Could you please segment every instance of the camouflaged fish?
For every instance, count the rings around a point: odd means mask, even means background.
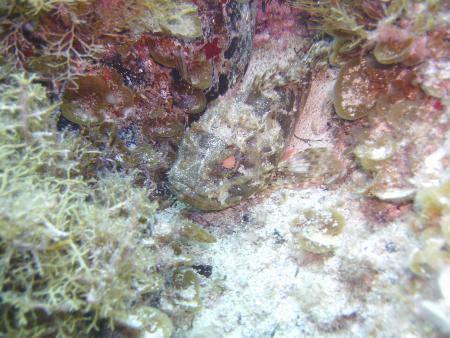
[[[169,185],[178,198],[193,207],[204,210],[220,210],[235,205],[264,188],[271,178],[271,174],[278,164],[287,142],[291,136],[298,117],[309,90],[313,64],[328,51],[328,44],[321,42],[312,45],[304,55],[294,54],[294,60],[279,57],[279,50],[274,50],[271,54],[264,51],[254,57],[242,82],[233,96],[229,94],[216,100],[199,120],[191,125],[180,145],[177,159],[169,173]]]

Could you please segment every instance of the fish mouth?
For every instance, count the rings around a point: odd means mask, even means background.
[[[247,198],[260,188],[260,184],[254,184],[252,177],[241,177],[238,179],[224,179],[220,185],[197,182],[193,184],[193,182],[186,182],[185,176],[180,174],[175,166],[169,173],[169,188],[177,197],[181,201],[194,208],[206,211],[219,211],[239,204],[242,200]]]
[[[213,196],[208,196],[207,192],[203,193],[199,192],[198,189],[194,189],[189,185],[174,178],[169,177],[169,187],[172,192],[176,195],[179,200],[192,207],[198,209],[205,211],[217,211],[225,209],[231,205],[225,201],[220,201],[217,197]]]
[[[222,210],[232,205],[239,203],[239,201],[235,202],[228,192],[228,188],[231,184],[230,176],[235,173],[235,168],[228,168],[223,166],[223,161],[229,157],[236,156],[237,151],[236,147],[231,147],[221,139],[215,135],[205,132],[197,132],[188,135],[181,145],[179,151],[178,157],[168,174],[169,188],[177,197],[181,201],[195,208],[206,211],[213,211]]]

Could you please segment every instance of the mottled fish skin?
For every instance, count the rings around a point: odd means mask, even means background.
[[[247,73],[237,94],[217,101],[208,109],[198,122],[192,124],[182,140],[176,161],[169,173],[169,181],[171,189],[179,199],[193,207],[204,210],[221,210],[239,203],[261,189],[270,181],[272,171],[276,168],[287,142],[291,135],[300,111],[308,93],[313,64],[328,51],[328,45],[321,41],[313,45],[303,57],[299,56],[288,66],[272,67],[252,80],[246,81],[247,76],[256,76]],[[234,156],[234,167],[224,166],[224,160]]]

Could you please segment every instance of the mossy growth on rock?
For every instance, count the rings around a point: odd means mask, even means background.
[[[442,2],[422,1],[364,1],[354,7],[350,6],[350,2],[338,1],[318,4],[306,9],[316,15],[313,8],[323,14],[323,10],[345,12],[360,24],[356,26],[367,32],[366,40],[351,53],[345,53],[335,49],[333,54],[341,56],[339,61],[348,60],[341,68],[334,89],[334,107],[337,115],[344,120],[350,121],[361,120],[354,125],[349,145],[353,148],[353,153],[358,164],[366,172],[371,183],[363,189],[367,195],[386,202],[402,204],[413,200],[416,188],[414,177],[420,169],[423,161],[443,140],[443,131],[449,129],[445,112],[448,107],[449,95],[445,85],[448,81],[448,59],[450,54],[445,42],[450,30],[450,26],[444,18],[449,12],[448,6]],[[322,24],[325,33],[333,35],[335,43],[344,36],[327,31]],[[336,18],[321,19],[338,27],[339,22]],[[357,31],[349,30],[347,38],[354,37]],[[436,19],[431,23],[429,19],[432,14]],[[358,125],[365,131],[358,132]]]
[[[291,3],[296,7],[303,9],[311,15],[311,21],[315,22],[320,30],[333,37],[333,46],[330,56],[331,63],[337,63],[368,50],[373,50],[375,59],[382,64],[398,64],[413,65],[422,61],[427,53],[424,49],[427,43],[427,33],[446,23],[447,20],[442,10],[446,5],[444,1],[428,0],[420,0],[416,1],[404,0],[373,1],[367,0],[355,2],[346,0],[327,1],[296,0]]]
[[[148,300],[163,287],[163,278],[156,269],[157,250],[146,242],[149,224],[158,206],[148,199],[145,189],[133,186],[132,178],[123,173],[105,172],[94,175],[87,181],[83,176],[84,166],[100,155],[79,137],[58,134],[52,126],[53,106],[48,103],[45,88],[33,82],[33,76],[16,74],[0,80],[2,96],[0,122],[0,264],[1,315],[0,322],[0,335],[10,337],[90,337],[105,330],[127,330],[129,336],[148,336],[169,337],[173,329],[170,318],[159,310],[148,305]]]

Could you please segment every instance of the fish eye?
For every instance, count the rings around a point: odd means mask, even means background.
[[[211,163],[209,169],[209,173],[212,177],[223,178],[230,178],[236,175],[237,171],[240,166],[242,159],[242,154],[237,146],[232,145],[227,147],[221,152],[217,156]]]

